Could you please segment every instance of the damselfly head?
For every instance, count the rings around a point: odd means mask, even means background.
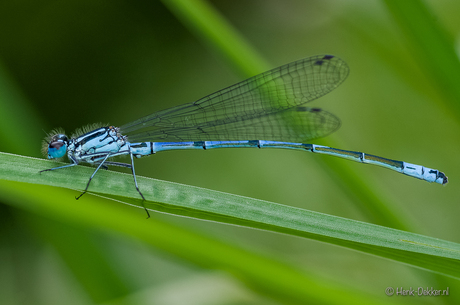
[[[55,130],[50,133],[43,141],[42,150],[45,155],[47,155],[48,159],[54,159],[64,157],[66,153],[69,141],[67,137],[62,130]]]
[[[58,134],[54,136],[53,136],[50,141],[48,147],[48,158],[50,159],[59,158],[63,157],[66,153],[67,148],[68,144],[68,139],[66,135],[62,134]]]

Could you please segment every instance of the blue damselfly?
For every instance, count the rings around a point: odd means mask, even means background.
[[[93,126],[85,129],[69,138],[62,132],[54,132],[44,142],[44,150],[49,159],[64,157],[66,153],[72,164],[42,170],[49,171],[74,166],[83,161],[97,166],[80,197],[87,191],[91,181],[100,167],[115,166],[129,167],[132,171],[135,185],[141,197],[145,200],[137,184],[133,156],[138,158],[167,150],[229,148],[234,147],[275,148],[294,149],[336,156],[363,163],[379,165],[422,180],[444,184],[448,181],[444,173],[437,170],[401,161],[397,161],[359,152],[342,150],[313,144],[303,144],[308,140],[325,136],[338,129],[341,121],[333,114],[318,108],[307,107],[305,104],[330,92],[345,80],[349,72],[347,64],[339,58],[329,55],[319,55],[290,63],[253,77],[205,97],[195,102],[178,106],[154,113],[120,127],[110,126]],[[108,161],[107,159],[121,155],[130,155],[131,164]]]

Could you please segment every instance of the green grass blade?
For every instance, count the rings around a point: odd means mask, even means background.
[[[87,195],[79,201],[74,201],[74,191],[48,186],[0,180],[0,200],[13,206],[30,211],[35,214],[67,224],[72,227],[93,232],[101,231],[120,234],[143,242],[165,252],[168,256],[173,255],[204,268],[224,270],[232,274],[258,292],[279,300],[283,303],[304,304],[308,301],[323,304],[381,304],[378,300],[355,288],[333,284],[317,275],[309,275],[296,266],[226,243],[202,233],[195,233],[189,228],[181,228],[158,219],[145,220],[143,211],[131,209],[127,211],[124,206],[96,196]],[[97,290],[91,296],[98,301],[102,299],[107,303],[107,297],[117,295],[109,292],[118,286],[111,279],[105,283],[98,283],[99,277],[87,281],[84,285],[93,285],[87,291]],[[75,253],[77,257],[88,254],[84,249]],[[87,270],[77,270],[76,275],[82,274]],[[72,240],[73,235],[60,237]],[[63,229],[58,226],[50,226],[58,230]],[[77,242],[75,247],[79,248],[82,244]],[[123,298],[120,294],[124,292],[123,288],[117,296]],[[119,298],[114,304],[122,304]],[[67,232],[58,232],[58,236]]]
[[[139,185],[147,200],[144,204],[148,209],[172,214],[272,231],[304,237],[372,254],[460,279],[460,245],[455,243],[379,226],[259,200],[173,183],[138,176]],[[56,166],[55,162],[1,153],[0,158],[0,179],[61,187],[72,189],[83,189],[93,169],[82,166],[39,174],[39,170]],[[143,203],[134,187],[131,175],[102,170],[91,184],[90,191],[129,204],[141,207]]]

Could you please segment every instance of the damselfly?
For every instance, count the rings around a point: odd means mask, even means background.
[[[75,166],[81,162],[86,162],[97,166],[79,198],[88,190],[91,181],[101,167],[118,166],[130,168],[133,174],[135,186],[141,197],[145,199],[138,186],[134,168],[134,157],[138,158],[166,150],[227,148],[234,147],[274,148],[295,149],[340,157],[364,163],[379,165],[416,178],[441,184],[447,183],[447,177],[440,171],[401,161],[392,160],[359,152],[342,150],[313,144],[304,144],[305,141],[326,136],[340,127],[340,119],[325,110],[305,106],[305,104],[330,92],[345,80],[349,72],[347,64],[339,58],[329,55],[311,57],[290,63],[253,77],[205,97],[195,102],[178,106],[151,114],[135,121],[118,127],[112,126],[94,126],[84,129],[69,139],[63,132],[58,131],[50,135],[45,139],[43,148],[49,159],[60,158],[67,154],[71,164],[43,170],[42,172]],[[108,161],[107,159],[122,155],[130,155],[131,164]]]

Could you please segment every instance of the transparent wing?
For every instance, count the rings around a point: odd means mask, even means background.
[[[303,141],[324,136],[336,130],[340,125],[339,119],[327,112],[317,108],[309,108],[302,105],[326,94],[331,91],[344,81],[348,74],[349,70],[345,62],[338,58],[330,55],[322,55],[308,58],[284,65],[253,77],[203,98],[193,103],[182,105],[154,113],[120,127],[121,133],[128,136],[130,142],[154,141],[193,141],[216,140],[248,140]]]

